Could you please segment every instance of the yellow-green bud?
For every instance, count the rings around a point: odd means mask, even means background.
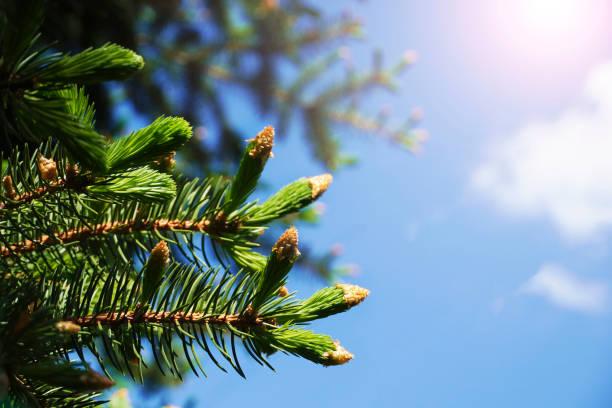
[[[147,264],[153,269],[159,270],[163,268],[168,265],[169,261],[169,249],[165,241],[160,241],[152,250],[148,259]]]
[[[144,265],[143,284],[143,290],[142,295],[145,302],[149,301],[161,279],[164,268],[169,264],[169,249],[165,241],[160,241],[151,252],[146,264]]]
[[[291,227],[282,234],[274,245],[272,249],[274,251],[276,251],[276,256],[278,260],[287,259],[292,260],[301,254],[298,249],[298,233],[296,227]]]
[[[342,289],[344,293],[344,300],[348,306],[350,308],[360,303],[369,295],[370,291],[367,289],[360,287],[356,285],[346,284],[339,284],[337,282],[335,286]]]
[[[334,341],[335,350],[329,351],[323,353],[324,362],[322,363],[325,365],[340,365],[345,363],[352,359],[355,356],[349,352],[341,346],[339,341]]]
[[[260,159],[262,166],[264,165],[268,158],[273,158],[272,148],[274,145],[274,138],[275,132],[273,126],[267,126],[257,134],[255,138],[248,141],[250,142],[254,140],[255,144],[253,148],[249,151],[249,156]]]
[[[332,175],[328,173],[308,178],[308,180],[312,190],[311,196],[313,201],[317,199],[327,190],[333,179]]]
[[[8,175],[4,177],[2,181],[4,190],[4,195],[12,199],[16,195],[12,181],[12,179],[10,175]]]
[[[40,172],[42,180],[49,181],[56,180],[58,175],[57,170],[56,164],[54,160],[49,158],[45,158],[42,154],[38,153],[38,165]]]

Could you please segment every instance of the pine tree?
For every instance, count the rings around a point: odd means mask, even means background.
[[[180,170],[192,177],[216,173],[233,175],[243,151],[243,142],[252,136],[252,130],[244,126],[244,115],[239,112],[231,96],[240,94],[240,106],[275,124],[279,141],[299,134],[309,146],[314,160],[332,172],[361,159],[344,152],[342,141],[359,135],[383,139],[400,148],[417,151],[427,132],[416,127],[423,114],[418,108],[409,113],[404,105],[393,115],[391,105],[373,106],[372,97],[398,89],[398,76],[415,62],[416,52],[408,51],[396,62],[388,65],[380,52],[373,51],[371,64],[356,64],[350,46],[363,42],[362,22],[351,10],[354,1],[344,1],[344,11],[332,12],[314,0],[192,0],[188,1],[152,0],[105,0],[103,4],[78,0],[54,0],[46,4],[46,16],[40,29],[42,41],[54,42],[54,50],[75,53],[91,46],[101,46],[110,41],[142,54],[148,63],[130,81],[87,85],[87,93],[96,104],[96,126],[99,131],[115,135],[126,133],[123,127],[137,114],[144,122],[153,120],[161,114],[184,117],[195,128],[194,136],[179,153]],[[308,241],[302,241],[298,269],[332,282],[354,271],[354,265],[338,265],[338,246],[315,252]],[[288,223],[317,222],[320,205],[289,217]],[[270,251],[275,240],[267,233],[259,241],[263,250]]]
[[[307,299],[299,299],[287,289],[290,271],[299,255],[298,232],[293,226],[283,233],[266,255],[257,251],[257,239],[273,221],[301,210],[319,198],[331,184],[331,175],[327,174],[295,180],[261,203],[250,198],[274,146],[274,128],[266,127],[247,143],[234,177],[212,176],[201,180],[173,174],[174,155],[192,136],[191,126],[182,118],[161,116],[145,128],[110,141],[96,131],[93,106],[84,89],[84,85],[126,80],[145,65],[141,56],[114,43],[72,54],[53,53],[37,41],[43,8],[11,3],[3,9],[0,24],[0,138],[3,144],[12,146],[2,158],[0,197],[0,392],[4,406],[57,407],[86,407],[100,405],[98,392],[114,385],[112,376],[127,375],[138,382],[148,366],[166,375],[180,377],[185,362],[196,375],[214,364],[224,371],[228,365],[244,377],[236,351],[240,347],[262,366],[270,366],[269,356],[278,350],[327,366],[345,363],[354,356],[330,337],[303,328],[308,322],[348,310],[369,295],[366,289],[342,283],[319,290]],[[87,362],[96,358],[101,371],[97,373]]]

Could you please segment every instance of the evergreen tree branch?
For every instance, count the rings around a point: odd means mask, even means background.
[[[136,324],[192,324],[225,326],[231,326],[241,330],[253,329],[262,327],[266,323],[271,324],[263,318],[247,312],[243,313],[213,316],[197,312],[158,312],[154,311],[148,312],[142,312],[137,309],[125,312],[115,313],[101,313],[97,315],[92,315],[66,318],[66,320],[71,321],[82,327],[88,327],[101,325],[106,326],[115,327],[119,325]]]
[[[122,222],[118,221],[95,225],[91,227],[85,227],[75,230],[70,230],[52,235],[43,235],[40,240],[34,241],[30,240],[14,244],[7,247],[0,247],[0,255],[5,256],[14,255],[47,248],[56,245],[60,245],[75,242],[82,242],[91,238],[97,237],[108,234],[132,234],[140,232],[165,231],[188,231],[212,233],[218,234],[224,232],[226,227],[226,223],[220,223],[215,219],[212,220],[208,219],[196,222],[186,220],[174,219],[172,220],[164,219],[158,220],[145,220],[139,221],[131,220]]]
[[[63,189],[68,188],[65,180],[59,180],[50,184],[50,185],[37,188],[36,190],[19,195],[14,194],[11,176],[5,176],[3,180],[4,187],[4,191],[10,199],[9,201],[0,202],[0,210],[7,209],[14,209],[27,204],[34,200],[37,200],[48,194],[53,194],[63,190]]]
[[[155,364],[159,372],[181,378],[186,364],[196,373],[205,373],[198,351],[204,351],[211,361],[222,369],[219,355],[244,377],[237,354],[237,343],[257,362],[271,367],[266,356],[276,351],[297,355],[323,365],[343,364],[354,357],[330,337],[299,328],[311,321],[348,310],[366,297],[369,291],[348,284],[320,290],[307,300],[297,300],[286,288],[289,274],[299,254],[296,228],[290,228],[278,239],[266,256],[253,251],[257,239],[270,222],[300,210],[320,197],[331,183],[331,174],[304,178],[287,185],[263,203],[249,202],[274,144],[274,129],[268,126],[246,145],[238,171],[231,181],[222,177],[190,181],[170,174],[174,152],[192,137],[191,127],[184,119],[163,116],[144,128],[109,143],[95,130],[94,109],[83,89],[75,85],[125,79],[144,66],[142,58],[130,50],[110,44],[73,55],[51,54],[44,48],[36,49],[38,21],[28,24],[20,34],[10,19],[25,22],[23,9],[0,7],[0,18],[9,28],[0,27],[0,62],[1,136],[17,146],[2,160],[0,198],[0,389],[11,403],[29,406],[96,406],[95,392],[113,385],[111,368],[141,381],[147,364]],[[260,52],[264,62],[252,80],[260,84],[261,97],[271,94],[274,50],[285,52],[322,41],[336,30],[352,30],[351,25],[292,31],[291,17],[272,5],[244,4],[252,23],[246,31],[228,24],[229,36],[221,46]],[[372,84],[362,80],[342,85],[322,94],[330,103]],[[92,355],[97,358],[107,378],[91,370],[85,360]],[[32,153],[22,141],[46,142]],[[292,88],[298,93],[311,79],[306,77]],[[206,252],[213,249],[218,264],[211,263]],[[264,98],[261,108],[266,109],[271,99]],[[153,363],[144,351],[147,346],[151,351]],[[313,78],[321,71],[314,70],[308,74]],[[199,247],[194,236],[202,238]],[[76,354],[81,362],[70,360]]]
[[[155,201],[165,201],[173,197],[176,191],[176,185],[170,175],[145,167],[137,168],[96,178],[89,173],[79,174],[78,167],[69,163],[66,159],[61,158],[58,163],[51,158],[44,157],[40,151],[50,150],[44,147],[35,153],[38,157],[38,170],[37,174],[32,174],[29,166],[35,158],[26,152],[22,161],[18,162],[10,159],[3,174],[0,197],[4,196],[6,201],[0,201],[0,211],[4,209],[15,209],[51,194],[60,194],[69,190],[102,199],[117,200],[133,199],[146,202]],[[13,174],[18,182],[14,184]]]

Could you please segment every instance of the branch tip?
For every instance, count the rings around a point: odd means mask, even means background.
[[[274,138],[275,132],[273,126],[267,126],[262,130],[258,133],[254,139],[250,139],[249,142],[255,141],[255,146],[249,151],[249,155],[255,158],[259,158],[263,166],[268,158],[273,158],[272,148],[274,145]]]
[[[77,176],[79,172],[79,168],[76,164],[68,163],[67,163],[65,168],[65,172],[67,180],[70,180]]]
[[[301,254],[298,249],[298,233],[296,227],[291,227],[282,234],[274,245],[272,249],[274,251],[276,251],[276,257],[280,260],[289,258],[288,259],[292,260]]]
[[[160,241],[153,249],[150,254],[147,262],[149,263],[150,267],[156,270],[160,270],[169,264],[169,249],[165,241]]]
[[[312,190],[311,196],[313,200],[317,199],[327,190],[333,179],[332,175],[328,173],[319,175],[308,178],[309,183],[311,187],[311,192]]]
[[[3,178],[2,183],[3,183],[4,195],[12,199],[16,196],[16,192],[15,192],[11,176],[9,175],[8,175]]]
[[[173,151],[168,154],[160,157],[157,159],[153,161],[156,166],[165,171],[170,171],[175,168],[176,163],[175,156],[176,158],[176,153],[177,152]]]
[[[323,353],[324,365],[340,365],[345,363],[352,359],[355,356],[341,346],[339,341],[333,341],[336,348],[335,350],[329,351]]]
[[[336,283],[335,286],[342,289],[344,293],[344,300],[350,308],[360,303],[368,296],[370,292],[369,290],[356,285],[346,284],[340,284]]]
[[[58,175],[57,170],[56,164],[54,160],[50,158],[45,158],[39,151],[38,156],[38,165],[40,172],[42,180],[49,181],[56,180]]]

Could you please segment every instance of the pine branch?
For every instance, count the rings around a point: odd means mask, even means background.
[[[176,186],[171,176],[145,167],[138,168],[101,177],[94,177],[90,173],[80,174],[77,166],[70,163],[60,155],[59,163],[51,158],[46,158],[40,151],[45,151],[52,154],[51,144],[46,144],[31,156],[27,150],[20,161],[19,156],[11,156],[3,173],[0,195],[5,197],[5,201],[0,201],[0,211],[4,209],[15,209],[51,194],[60,194],[69,190],[79,194],[86,194],[97,199],[120,200],[128,199],[144,201],[165,201],[173,197],[176,190]],[[35,157],[38,157],[37,161],[38,173],[31,168]]]
[[[278,350],[328,366],[347,363],[353,356],[329,336],[314,333],[298,327],[320,318],[345,311],[364,300],[369,291],[349,284],[322,289],[306,300],[298,300],[287,289],[289,274],[299,254],[297,230],[289,227],[266,255],[255,252],[258,236],[275,220],[303,209],[321,196],[332,180],[329,174],[301,179],[287,185],[262,203],[249,200],[272,153],[274,128],[266,127],[245,147],[237,174],[230,180],[220,177],[192,181],[170,174],[175,152],[192,136],[191,126],[182,118],[160,117],[149,126],[109,143],[95,130],[94,109],[83,89],[74,85],[127,78],[144,65],[141,57],[129,50],[110,44],[71,56],[51,53],[35,47],[38,22],[26,26],[22,35],[13,28],[0,28],[0,96],[4,103],[0,112],[0,136],[9,141],[47,141],[30,153],[30,147],[18,145],[2,160],[0,198],[0,377],[0,389],[13,403],[29,406],[96,406],[95,392],[113,385],[112,376],[117,371],[142,381],[146,364],[155,365],[160,373],[182,378],[184,366],[205,374],[199,351],[223,371],[220,356],[244,377],[238,357],[237,343],[258,363],[271,367],[266,356]],[[266,55],[257,79],[273,78],[272,53],[323,41],[334,30],[353,30],[350,24],[293,32],[291,18],[273,6],[245,5],[253,25],[247,30],[230,32],[229,42]],[[11,16],[22,22],[25,12],[14,8],[0,16],[8,27]],[[92,371],[86,362],[93,354],[107,376]],[[269,92],[269,81],[261,80],[261,96]],[[337,93],[327,93],[330,101],[346,91],[346,86]],[[217,263],[211,263],[207,252],[214,251]],[[364,84],[351,85],[351,92],[363,88]],[[15,41],[16,50],[10,50],[7,40]],[[149,347],[152,359],[143,351]]]
[[[331,174],[322,174],[322,175],[306,178],[302,178],[280,189],[277,193],[267,200],[261,205],[254,207],[247,212],[247,220],[245,220],[245,225],[259,225],[266,224],[273,220],[297,211],[303,208],[319,198],[327,189],[331,183],[332,179]]]
[[[59,180],[50,184],[49,186],[40,187],[35,190],[19,195],[15,194],[11,176],[5,176],[3,179],[4,191],[11,201],[0,202],[0,210],[7,209],[15,209],[23,205],[29,204],[32,200],[38,200],[48,194],[56,193],[66,188],[68,188],[65,180]]]
[[[65,55],[57,58],[57,60],[41,68],[37,77],[37,81],[46,84],[63,83],[90,84],[113,80],[125,80],[144,67],[144,62],[141,56],[116,44],[107,43],[97,48],[90,48],[72,56]]]
[[[251,139],[243,154],[238,170],[234,178],[228,193],[228,201],[225,208],[226,212],[232,212],[242,205],[254,190],[261,174],[268,159],[273,157],[272,148],[274,145],[274,127],[268,126],[258,133],[255,138]]]
[[[117,221],[101,224],[74,230],[70,230],[52,235],[43,235],[40,240],[34,241],[29,240],[5,247],[0,247],[0,254],[3,256],[9,256],[47,248],[56,245],[61,245],[74,242],[82,242],[91,238],[98,237],[107,234],[113,234],[117,235],[126,234],[132,234],[140,232],[165,231],[192,231],[219,234],[225,231],[231,231],[230,227],[231,223],[221,222],[218,218],[213,220],[207,219],[196,222],[178,219],[170,220],[166,219],[137,221],[132,220],[123,222]]]
[[[269,257],[267,268],[258,275],[232,275],[227,271],[220,276],[213,268],[205,270],[174,264],[165,269],[167,254],[158,259],[153,250],[145,268],[134,278],[129,267],[109,269],[103,278],[84,264],[74,266],[74,273],[67,287],[56,287],[56,279],[40,281],[45,301],[59,309],[56,319],[78,325],[78,336],[99,356],[94,339],[103,336],[106,354],[110,353],[110,360],[117,369],[131,373],[133,367],[120,362],[126,359],[142,361],[140,351],[142,339],[147,339],[155,355],[174,356],[172,338],[177,335],[183,345],[189,349],[196,343],[209,352],[206,341],[212,341],[216,349],[238,372],[243,374],[235,356],[233,341],[231,351],[223,339],[226,336],[239,338],[258,360],[267,365],[262,353],[270,347],[302,356],[325,365],[346,362],[348,354],[342,351],[344,360],[329,357],[340,350],[330,338],[303,331],[296,331],[290,326],[347,310],[367,297],[367,291],[354,287],[339,286],[319,292],[305,302],[297,301],[290,295],[284,297],[279,289],[285,282],[297,250],[297,236],[290,228],[278,241]],[[157,361],[158,366],[168,368],[177,376],[176,363],[173,357],[165,362]],[[146,278],[151,268],[161,268],[161,274]],[[140,276],[145,289],[149,279],[152,283],[153,293],[141,289]],[[186,359],[196,358],[195,354],[188,352]]]
[[[142,312],[137,309],[128,311],[124,313],[101,313],[97,315],[93,315],[67,318],[69,320],[82,327],[88,327],[101,325],[115,327],[119,325],[136,324],[191,324],[224,326],[226,327],[231,326],[243,331],[263,327],[266,322],[264,318],[252,314],[247,312],[243,313],[226,315],[210,316],[203,313],[193,312]]]

